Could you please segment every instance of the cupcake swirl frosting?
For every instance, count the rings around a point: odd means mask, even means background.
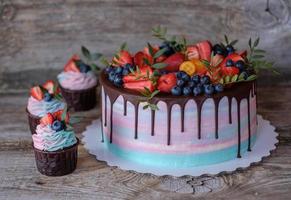
[[[91,88],[97,85],[97,79],[95,75],[92,71],[90,71],[86,73],[82,73],[76,72],[69,71],[65,72],[61,72],[57,77],[60,84],[63,88],[73,90],[82,90]]]
[[[77,143],[77,139],[76,139],[74,131],[71,129],[62,130],[57,132],[51,128],[51,125],[43,125],[41,124],[37,126],[36,132],[37,134],[32,135],[34,148],[45,151],[51,151],[49,152],[65,149],[63,148],[69,147]]]
[[[65,105],[65,103],[54,98],[50,101],[47,102],[43,100],[39,101],[32,97],[30,97],[28,101],[27,110],[32,114],[39,117],[43,117],[45,114],[49,113],[53,113],[59,110],[64,109]]]

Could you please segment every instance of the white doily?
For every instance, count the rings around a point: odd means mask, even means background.
[[[184,169],[166,170],[168,169],[160,169],[156,167],[143,166],[121,158],[111,153],[106,149],[105,144],[101,142],[101,131],[100,127],[101,125],[99,119],[93,121],[91,125],[87,126],[85,131],[81,134],[84,136],[82,140],[86,149],[88,150],[90,154],[95,155],[97,160],[104,161],[110,166],[116,166],[124,170],[133,170],[137,172],[144,173],[150,173],[161,176],[163,175],[182,176],[186,175],[199,176],[205,174],[210,174],[214,175],[223,172],[230,172],[234,171],[239,168],[244,168],[249,167],[252,163],[256,163],[261,161],[263,157],[269,156],[271,151],[276,148],[275,144],[279,142],[276,137],[279,135],[275,131],[275,127],[271,125],[269,121],[265,120],[259,115],[258,117],[258,121],[257,138],[255,144],[252,148],[252,151],[246,153],[240,158],[228,161],[222,163],[205,166],[201,166]]]

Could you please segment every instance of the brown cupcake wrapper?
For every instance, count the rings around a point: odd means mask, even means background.
[[[73,172],[76,168],[77,164],[79,139],[77,137],[77,143],[72,146],[59,151],[51,152],[39,150],[33,147],[35,155],[36,165],[39,172],[44,175],[49,176],[61,176],[69,174]]]
[[[31,133],[32,134],[36,134],[36,128],[39,123],[40,125],[40,120],[41,118],[32,114],[26,109],[26,112],[28,116],[28,120]]]
[[[97,85],[91,88],[84,90],[71,90],[63,88],[62,88],[60,84],[59,84],[61,91],[62,94],[65,100],[68,105],[68,107],[73,109],[76,111],[86,111],[92,109],[96,106],[97,100],[96,95],[96,91]]]

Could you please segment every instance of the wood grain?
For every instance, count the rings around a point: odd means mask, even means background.
[[[191,42],[207,39],[214,41],[221,41],[226,33],[231,38],[240,40],[239,47],[245,48],[249,37],[254,37],[260,35],[263,48],[269,52],[268,58],[276,61],[278,67],[288,74],[285,79],[290,80],[291,69],[289,65],[291,61],[290,53],[291,43],[291,24],[290,20],[291,2],[287,0],[270,0],[270,12],[265,11],[267,0],[248,0],[242,1],[234,0],[230,1],[224,0],[213,1],[209,0],[162,0],[158,1],[110,0],[106,1],[98,0],[56,0],[52,1],[40,0],[36,1],[22,0],[0,0],[0,90],[25,89],[35,82],[41,82],[48,78],[53,78],[62,67],[71,54],[79,51],[81,44],[92,50],[104,53],[107,56],[111,56],[122,42],[126,41],[133,52],[143,47],[147,41],[156,41],[150,36],[150,31],[153,26],[160,24],[166,26],[171,34],[184,34]],[[277,81],[285,80],[281,78]]]
[[[186,176],[178,178],[169,176],[160,177],[149,174],[143,174],[121,170],[115,167],[109,167],[103,162],[98,161],[85,150],[81,144],[79,148],[79,156],[77,170],[72,174],[67,176],[54,178],[41,175],[37,170],[35,166],[34,156],[31,147],[31,136],[29,132],[24,109],[27,99],[23,94],[7,94],[0,98],[0,105],[1,111],[0,122],[0,199],[16,199],[31,200],[42,199],[46,200],[59,199],[138,199],[142,200],[155,199],[183,200],[194,199],[220,200],[224,199],[239,200],[246,199],[250,200],[289,199],[291,192],[291,125],[290,121],[291,115],[291,87],[268,87],[259,87],[259,113],[274,124],[279,134],[279,143],[277,149],[260,163],[254,165],[247,169],[242,169],[229,174],[221,174],[214,176],[206,176],[196,177]],[[80,134],[91,121],[97,118],[100,112],[99,107],[88,112],[72,114],[83,117],[82,123],[75,126],[78,137],[82,137]]]

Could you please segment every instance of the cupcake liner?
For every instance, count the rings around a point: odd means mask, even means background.
[[[96,91],[97,85],[91,88],[83,90],[71,90],[63,88],[62,88],[60,84],[59,83],[61,91],[61,92],[69,108],[73,108],[76,111],[86,111],[91,109],[95,107],[97,102],[96,93]]]
[[[40,121],[41,118],[32,114],[26,109],[26,112],[28,116],[28,120],[31,133],[32,134],[36,134],[36,129],[37,125],[41,122]]]
[[[61,176],[69,174],[73,172],[76,168],[77,164],[79,139],[77,139],[77,143],[70,147],[66,148],[62,150],[51,152],[39,150],[33,147],[35,155],[36,165],[39,172],[44,175],[51,176]]]

